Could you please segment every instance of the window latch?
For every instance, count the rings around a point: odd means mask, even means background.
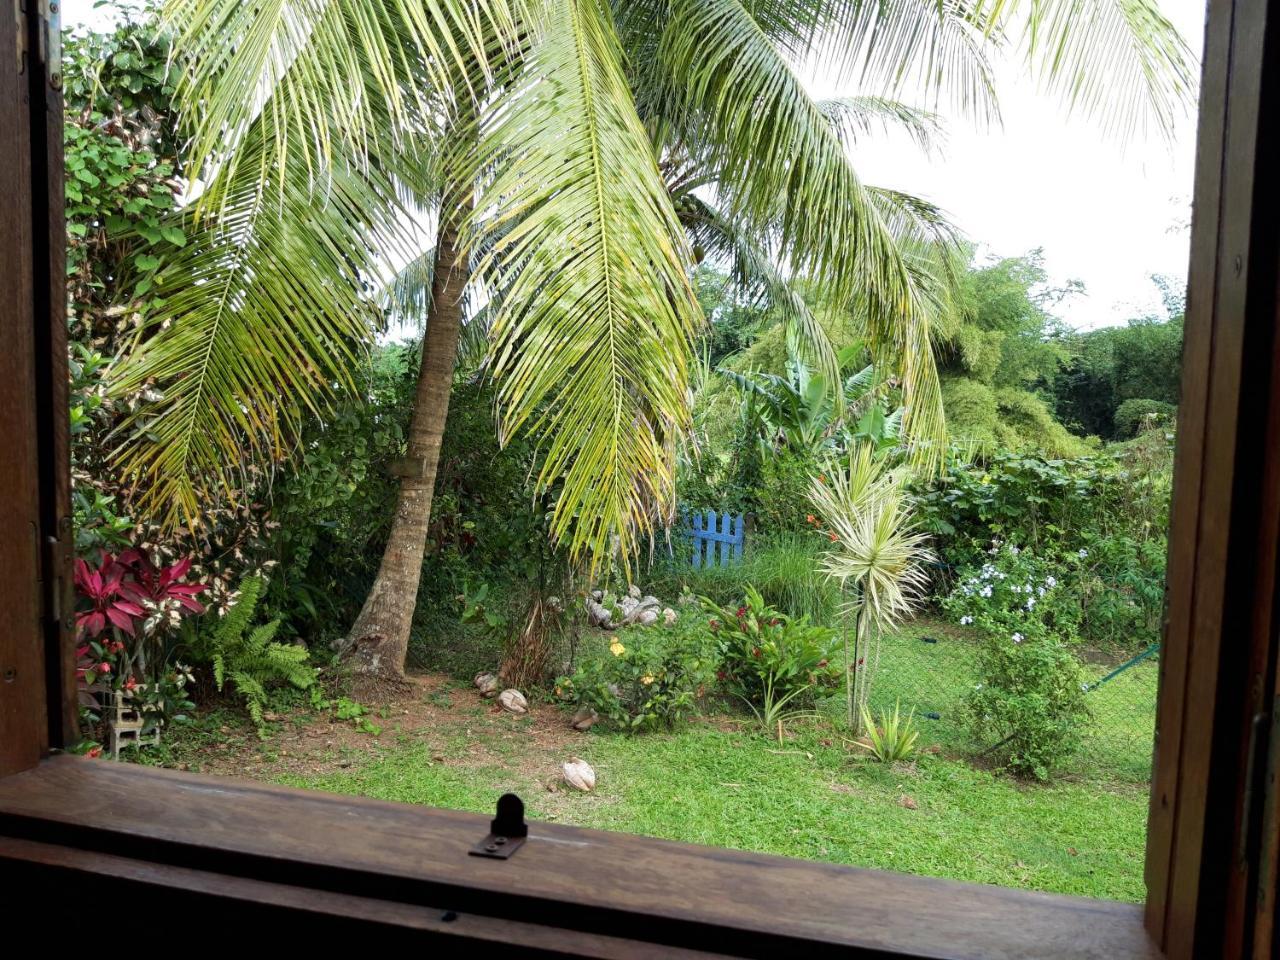
[[[469,850],[469,855],[497,859],[509,859],[525,842],[528,835],[528,826],[524,819],[524,804],[518,796],[512,793],[501,795],[497,802],[496,816],[491,822],[491,828],[488,835]]]

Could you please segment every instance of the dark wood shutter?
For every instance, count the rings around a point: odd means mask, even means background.
[[[69,477],[65,304],[65,248],[62,196],[60,76],[56,75],[58,37],[47,30],[35,0],[19,0],[0,15],[0,239],[4,283],[0,283],[0,408],[5,419],[0,448],[0,776],[32,766],[51,747],[75,736],[74,671],[70,650]]]

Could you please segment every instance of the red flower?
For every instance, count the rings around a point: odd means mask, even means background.
[[[746,606],[738,607],[737,613],[737,617],[740,619],[744,618],[746,614]]]
[[[102,662],[97,665],[95,669],[102,674],[106,674],[111,672],[111,665],[106,662]]]
[[[133,676],[129,676],[125,682],[124,687],[125,690],[130,692],[137,688],[138,684],[136,680]]]
[[[726,679],[726,674],[724,670],[718,670],[716,675],[718,680],[722,681]]]
[[[778,618],[772,618],[769,622],[768,626],[777,626],[780,622]]]
[[[721,625],[718,620],[713,618],[709,622],[710,629],[713,631],[717,631]]]
[[[806,523],[813,524],[817,522],[813,514],[807,514],[806,517]]]
[[[829,533],[829,540],[832,542],[837,542],[838,539],[835,533]]]
[[[752,652],[754,657],[758,659],[761,657],[762,653],[761,648],[757,646],[758,647],[754,647]]]
[[[102,746],[94,746],[85,753],[85,756],[89,758],[98,758],[102,752]]]

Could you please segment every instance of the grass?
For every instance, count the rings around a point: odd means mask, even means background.
[[[731,566],[692,568],[685,559],[662,560],[649,573],[645,589],[669,600],[685,592],[708,597],[720,604],[728,604],[741,599],[745,583],[753,584],[768,603],[794,616],[807,616],[814,623],[835,622],[840,600],[838,588],[819,572],[818,559],[822,551],[822,541],[813,534],[778,535],[755,542],[745,552],[741,561]]]
[[[489,813],[498,795],[512,789],[524,798],[533,818],[755,851],[963,880],[1140,902],[1157,666],[1151,659],[1127,670],[1087,696],[1094,715],[1082,754],[1067,773],[1051,785],[1027,785],[969,762],[977,747],[967,738],[960,706],[972,684],[976,647],[967,633],[936,622],[918,621],[885,640],[871,705],[915,709],[921,751],[911,764],[881,765],[845,743],[835,726],[822,718],[792,722],[785,745],[759,734],[749,717],[717,715],[672,733],[632,736],[596,731],[584,736],[571,733],[563,716],[542,706],[517,719],[478,700],[469,684],[436,684],[420,698],[432,719],[403,722],[399,711],[372,713],[385,735],[339,738],[304,764],[263,769],[333,736],[298,737],[316,718],[288,710],[264,743],[229,709],[210,710],[144,761],[195,766],[224,756],[227,770],[322,790]],[[599,785],[593,794],[571,792],[560,783],[559,765],[574,752],[595,766]],[[835,697],[819,706],[839,717],[844,704]],[[1089,666],[1090,679],[1101,678],[1111,667]]]
[[[914,708],[923,743],[938,743],[949,752],[978,753],[987,745],[974,743],[967,732],[963,714],[964,698],[978,680],[975,673],[978,651],[973,635],[940,622],[921,619],[884,638],[871,697],[872,712],[890,709],[899,701],[903,709]],[[1152,657],[1128,669],[1085,696],[1092,715],[1085,731],[1083,747],[1063,773],[1072,777],[1141,784],[1150,780],[1154,729],[1158,662]],[[1098,664],[1085,666],[1086,678],[1093,683],[1112,671],[1111,664]],[[834,697],[823,705],[826,711],[839,717],[844,711],[843,697]]]
[[[489,812],[500,793],[513,788],[526,799],[531,817],[678,840],[963,880],[1131,901],[1141,901],[1147,790],[1134,784],[1101,788],[1096,782],[1029,787],[941,756],[923,755],[915,764],[890,766],[855,758],[818,728],[800,730],[784,749],[762,737],[697,722],[681,732],[630,737],[617,734],[592,735],[578,751],[598,772],[598,791],[589,795],[546,791],[547,771],[516,773],[504,762],[478,768],[439,763],[440,752],[421,744],[390,751],[381,758],[318,777],[287,777],[294,785],[406,802]]]

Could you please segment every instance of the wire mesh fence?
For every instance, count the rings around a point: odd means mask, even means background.
[[[900,704],[903,711],[914,710],[922,746],[935,745],[948,754],[978,758],[995,745],[974,741],[966,713],[966,700],[980,680],[978,672],[981,639],[938,622],[920,621],[883,640],[869,701],[873,714]],[[1084,699],[1089,710],[1081,735],[1081,745],[1061,774],[1140,783],[1150,779],[1155,718],[1158,652],[1154,647],[1132,655],[1105,656],[1083,651],[1078,654],[1088,686]],[[843,698],[836,697],[827,705],[830,710],[843,710]]]

